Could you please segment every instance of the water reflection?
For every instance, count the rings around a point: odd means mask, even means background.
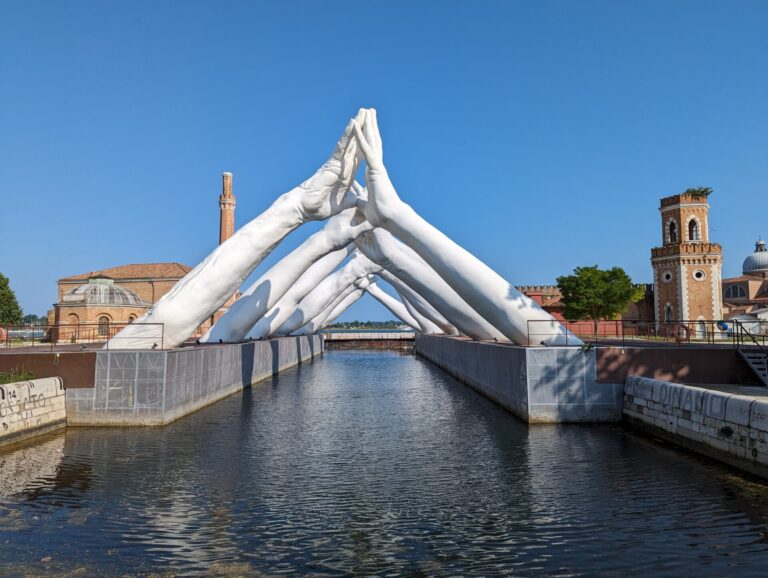
[[[0,500],[8,496],[21,492],[27,488],[32,488],[36,486],[36,480],[50,480],[55,479],[64,447],[64,436],[57,435],[53,437],[47,435],[40,441],[0,452]]]
[[[768,558],[765,536],[768,502],[765,486],[733,474],[729,469],[613,427],[575,426],[528,427],[420,359],[396,353],[334,350],[317,360],[161,429],[74,429],[39,444],[0,454],[0,544],[4,545],[0,574],[23,568],[34,573],[121,575],[153,572],[243,574],[341,574],[482,575],[519,573],[527,575],[761,574]]]

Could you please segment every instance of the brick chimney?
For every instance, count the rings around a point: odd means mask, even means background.
[[[220,231],[219,244],[223,243],[234,234],[234,212],[236,203],[236,199],[232,192],[232,173],[225,171],[222,175],[222,193],[219,198],[220,212]]]

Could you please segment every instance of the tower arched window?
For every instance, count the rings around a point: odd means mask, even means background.
[[[110,319],[106,316],[102,316],[98,318],[98,336],[107,336],[109,332]]]
[[[678,235],[677,226],[675,221],[671,221],[669,225],[669,239],[670,243],[677,243],[678,241]]]
[[[698,221],[695,219],[690,219],[688,226],[688,233],[689,241],[700,241],[700,230]]]
[[[668,303],[665,307],[664,314],[664,318],[665,322],[670,322],[674,321],[674,318],[672,306]]]

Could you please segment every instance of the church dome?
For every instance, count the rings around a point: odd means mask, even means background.
[[[92,305],[130,306],[144,307],[150,305],[145,302],[136,294],[127,288],[113,284],[112,280],[100,279],[89,279],[88,283],[76,287],[66,292],[62,297],[62,301],[70,303],[77,302]]]
[[[754,253],[749,256],[744,260],[742,268],[743,274],[758,272],[768,271],[768,252],[766,249],[766,243],[761,239],[759,239],[756,244],[756,249]]]

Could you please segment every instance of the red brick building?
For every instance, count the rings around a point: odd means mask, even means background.
[[[184,264],[174,262],[170,263],[150,263],[122,265],[58,279],[57,301],[47,315],[49,324],[57,327],[52,336],[58,341],[102,340],[112,335],[125,325],[138,319],[155,303],[175,286],[192,268]],[[232,173],[224,173],[222,191],[219,200],[219,243],[226,241],[234,232],[234,212],[236,200],[232,192]],[[195,332],[196,337],[202,335],[237,297],[233,297]]]

